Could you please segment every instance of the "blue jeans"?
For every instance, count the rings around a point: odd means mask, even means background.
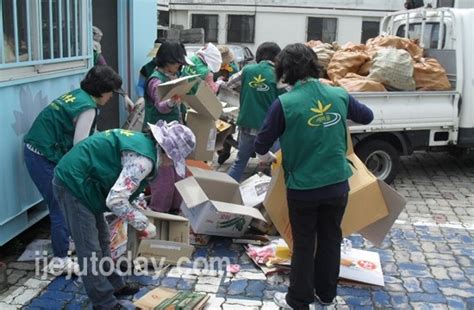
[[[246,130],[239,129],[239,140],[238,151],[236,159],[227,173],[238,182],[240,181],[250,158],[251,158],[255,151],[254,143],[257,136],[249,134]],[[279,145],[276,141],[272,148],[272,151],[279,149]]]
[[[110,241],[109,228],[103,214],[94,214],[75,197],[63,185],[59,180],[53,179],[53,185],[54,191],[57,200],[64,213],[67,224],[70,230],[75,243],[77,256],[82,278],[86,292],[94,307],[98,309],[110,309],[119,302],[113,294],[115,290],[119,289],[125,286],[125,281],[115,270],[109,275],[101,274],[100,269],[108,273],[113,267],[107,261],[112,262],[110,248]]]
[[[54,169],[56,164],[48,160],[44,157],[33,152],[25,146],[24,149],[24,160],[31,178],[48,206],[51,225],[51,237],[53,253],[55,257],[66,257],[69,247],[69,233],[66,226],[63,214],[53,194],[52,182],[54,174]]]

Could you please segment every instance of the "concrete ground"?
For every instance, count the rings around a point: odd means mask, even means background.
[[[353,247],[375,251],[380,254],[386,283],[384,288],[339,285],[339,294],[345,301],[345,305],[336,306],[340,309],[474,309],[474,163],[464,164],[443,153],[436,154],[419,153],[402,159],[402,168],[393,185],[408,201],[406,208],[393,227],[381,248],[373,248],[359,235],[350,236]],[[288,275],[265,276],[248,258],[240,245],[232,244],[228,238],[213,238],[208,246],[197,247],[193,257],[195,261],[202,258],[229,257],[232,263],[240,264],[242,270],[233,276],[223,271],[209,273],[199,268],[169,269],[158,277],[144,276],[131,276],[132,280],[140,282],[143,287],[133,300],[158,286],[206,292],[212,295],[206,309],[278,309],[272,300],[275,291],[287,291]],[[0,309],[92,309],[81,284],[75,279],[67,279],[63,276],[43,280],[34,276],[34,264],[9,261],[8,266],[8,289],[0,294]],[[255,159],[248,165],[247,176],[256,172],[257,166]],[[226,171],[231,160],[216,169]]]

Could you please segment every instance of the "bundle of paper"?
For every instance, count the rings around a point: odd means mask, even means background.
[[[209,297],[208,297],[206,293],[190,292],[181,291],[177,293],[177,294],[170,298],[167,298],[154,308],[154,310],[192,310],[201,309]]]

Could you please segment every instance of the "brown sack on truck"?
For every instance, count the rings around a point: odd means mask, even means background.
[[[346,74],[350,72],[357,73],[363,64],[371,58],[364,52],[356,51],[358,52],[346,51],[340,50],[335,53],[332,58],[328,66],[327,73],[330,79],[335,82],[339,79],[344,78]]]
[[[337,85],[342,87],[349,92],[381,92],[386,90],[382,83],[372,80],[366,77],[364,77],[354,73],[348,73],[345,77],[337,81]]]
[[[412,40],[395,36],[380,36],[367,40],[366,45],[368,49],[373,49],[379,47],[393,47],[393,48],[406,50],[411,56],[415,60],[419,60],[423,55],[423,50],[418,44],[416,40]]]
[[[414,64],[414,78],[417,90],[428,91],[442,91],[449,90],[452,88],[447,76],[445,69],[441,66],[437,60],[433,58],[420,58],[422,59]]]

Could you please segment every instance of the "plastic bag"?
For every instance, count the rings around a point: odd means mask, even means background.
[[[409,91],[415,90],[415,82],[413,78],[414,67],[413,66],[413,61],[409,53],[401,49],[389,48],[385,48],[377,51],[373,60],[373,63],[368,78],[381,83],[385,85],[386,88]]]

